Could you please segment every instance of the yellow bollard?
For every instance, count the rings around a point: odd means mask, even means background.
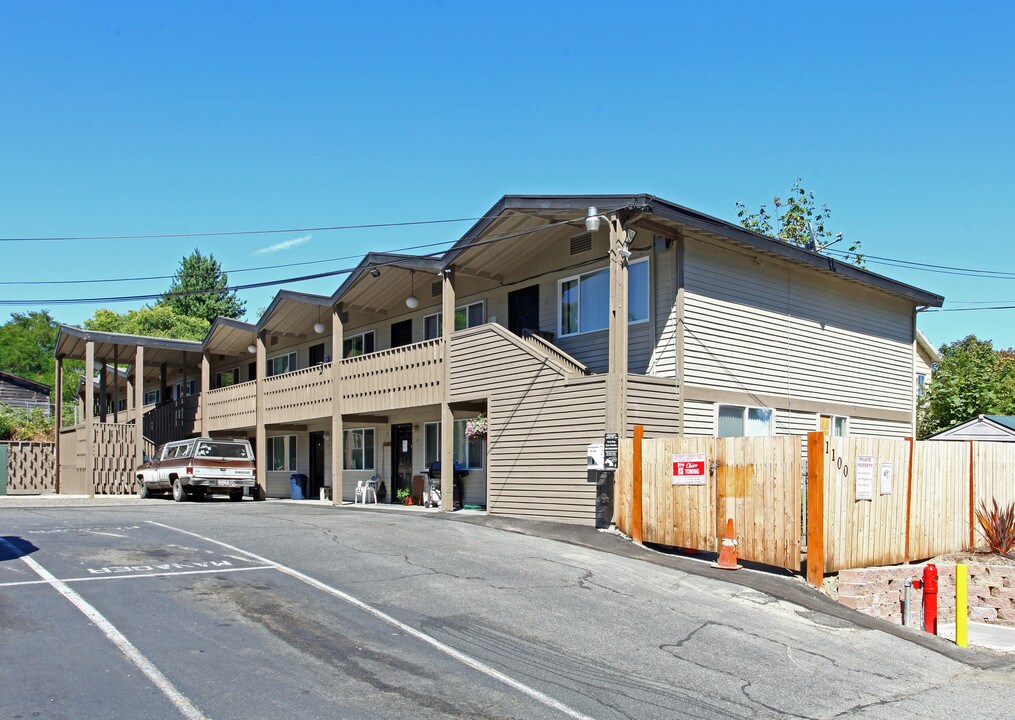
[[[963,564],[956,564],[956,644],[961,647],[968,647],[968,567]]]

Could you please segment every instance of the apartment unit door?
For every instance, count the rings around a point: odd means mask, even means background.
[[[524,330],[539,330],[539,285],[535,285],[508,293],[508,330],[521,336]]]
[[[307,499],[316,499],[320,497],[321,489],[324,485],[324,471],[325,447],[324,432],[310,432],[309,437],[309,473],[307,495]]]
[[[391,426],[392,445],[392,469],[390,502],[398,502],[397,493],[401,489],[411,490],[412,466],[412,424],[400,424]]]

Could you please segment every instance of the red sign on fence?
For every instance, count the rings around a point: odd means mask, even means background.
[[[672,455],[673,465],[672,485],[706,485],[706,467],[707,459],[704,453],[694,454],[676,454]]]

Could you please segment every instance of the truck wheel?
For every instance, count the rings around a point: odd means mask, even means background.
[[[146,484],[142,481],[139,488],[138,493],[139,499],[146,499],[150,497],[150,492]]]
[[[241,489],[239,490],[234,490],[229,492],[229,498],[231,501],[238,502],[242,500],[243,496],[243,490]]]
[[[176,478],[173,482],[172,493],[174,501],[178,502],[182,502],[186,499],[187,495],[186,491],[180,479]]]

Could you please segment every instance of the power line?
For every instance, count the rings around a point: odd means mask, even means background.
[[[338,231],[443,224],[483,220],[483,217],[380,223],[278,229],[229,231],[212,232],[123,235],[88,236],[14,237],[0,238],[0,242],[43,242],[155,239],[188,238],[215,237],[254,235],[283,234],[330,231]]]
[[[97,304],[146,301],[162,298],[201,295],[209,295],[295,283],[350,273],[356,270],[358,265],[325,272],[293,277],[236,285],[218,289],[117,296],[88,298],[65,298],[18,300],[0,300],[0,306],[52,305]],[[469,248],[477,247],[531,234],[535,232],[581,221],[584,217],[544,224],[536,227],[489,236],[480,241],[470,243]],[[398,264],[402,258],[398,258],[382,263],[376,263],[375,268]]]
[[[952,275],[987,278],[992,279],[1015,279],[1015,272],[978,269],[933,264],[907,260],[862,254],[864,260],[880,264],[898,267]],[[827,250],[827,252],[847,257],[856,255],[856,253],[838,250]]]

